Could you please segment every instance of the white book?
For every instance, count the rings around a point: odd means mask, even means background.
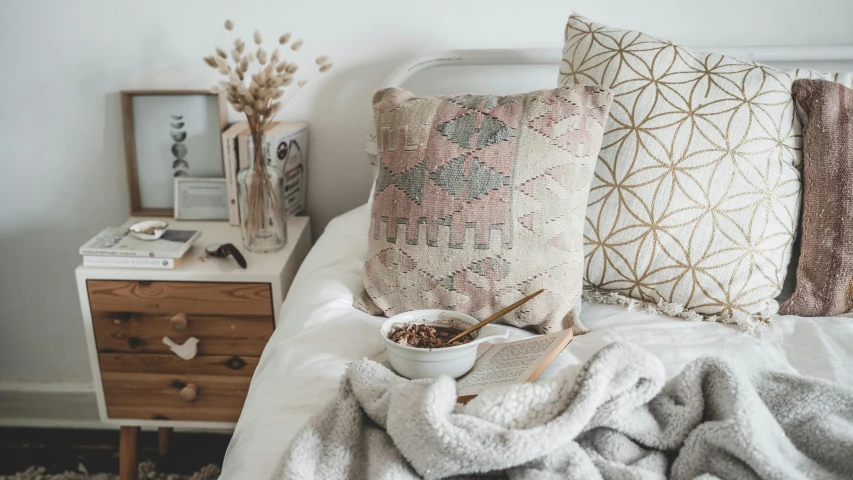
[[[239,212],[239,204],[237,184],[237,176],[239,172],[238,141],[238,136],[243,130],[248,130],[248,126],[247,122],[239,122],[232,125],[222,133],[223,157],[226,182],[226,189],[228,205],[229,221],[230,225],[240,225]]]
[[[293,216],[301,213],[306,209],[307,190],[308,124],[296,122],[282,122],[267,130],[264,139],[263,152],[267,163],[276,167],[281,171],[283,179],[282,189],[283,209],[286,214]],[[253,145],[250,137],[247,142],[246,151],[252,151]]]
[[[170,258],[121,257],[117,256],[101,256],[83,255],[83,265],[89,267],[128,268],[153,269],[174,269],[178,260]]]
[[[126,228],[112,227],[104,230],[80,247],[79,254],[86,256],[105,256],[158,258],[180,258],[191,248],[193,244],[200,236],[202,232],[195,230],[183,230],[167,229],[159,240],[147,241],[139,239],[130,234]]]

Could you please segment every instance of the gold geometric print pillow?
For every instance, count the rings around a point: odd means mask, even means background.
[[[736,323],[752,329],[756,319],[768,319],[779,308],[774,299],[780,292],[796,231],[800,194],[801,131],[791,93],[793,73],[716,54],[695,53],[677,45],[636,32],[614,29],[573,14],[567,24],[559,85],[596,84],[612,90],[614,98],[590,192],[585,229],[585,285],[616,293],[597,297],[626,296],[657,304],[664,313]]]

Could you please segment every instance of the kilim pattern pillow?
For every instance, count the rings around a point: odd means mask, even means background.
[[[793,90],[798,103],[809,119],[804,131],[804,201],[802,225],[802,251],[798,268],[796,289],[792,297],[781,306],[780,313],[804,316],[827,316],[853,311],[853,91],[840,84],[823,80],[799,80],[794,83]]]
[[[576,310],[582,290],[583,245],[582,232],[589,187],[611,101],[609,90],[587,85],[509,96],[473,95],[419,97],[398,88],[379,91],[373,99],[380,165],[372,208],[368,251],[363,273],[365,291],[356,298],[355,306],[372,313],[389,315],[421,308],[447,308],[482,318],[544,287],[545,292],[505,317],[505,321],[519,327],[533,327],[541,333],[570,328],[582,333]]]
[[[705,318],[734,322],[750,328],[773,314],[778,306],[774,299],[781,289],[796,232],[800,193],[801,131],[790,89],[795,76],[812,75],[812,71],[785,71],[716,54],[695,53],[680,46],[641,33],[611,28],[573,14],[567,24],[559,85],[594,84],[611,89],[614,99],[590,193],[585,230],[585,283],[600,290],[607,290],[656,304],[660,311],[696,319]],[[613,296],[596,294],[606,300]]]

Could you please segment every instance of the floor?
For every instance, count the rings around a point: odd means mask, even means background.
[[[64,429],[4,427],[0,429],[0,475],[8,475],[24,470],[32,465],[47,467],[47,473],[58,473],[68,470],[77,470],[79,464],[83,464],[90,473],[118,473],[118,430]],[[191,474],[207,464],[213,463],[220,466],[231,434],[176,432],[172,434],[169,454],[164,458],[160,457],[157,450],[157,430],[142,430],[139,437],[139,461],[150,460],[156,463],[158,471],[182,474]]]

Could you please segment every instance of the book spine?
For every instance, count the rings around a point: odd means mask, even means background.
[[[247,169],[249,166],[249,160],[250,144],[251,136],[247,133],[238,135],[238,172]]]
[[[306,166],[307,156],[307,141],[308,137],[307,126],[280,136],[274,140],[269,148],[269,161],[281,171],[284,179],[282,196],[284,200],[284,209],[289,216],[297,215],[305,210],[306,202],[307,174]],[[278,152],[282,150],[282,143],[286,147],[287,157],[279,158]]]
[[[175,269],[175,260],[170,258],[146,258],[95,256],[85,255],[83,258],[83,265],[89,267],[135,268],[158,269]]]
[[[154,252],[131,250],[116,250],[93,248],[81,247],[79,251],[79,255],[88,256],[113,257],[118,258],[154,258],[155,256]]]
[[[226,173],[226,185],[229,220],[230,225],[240,225],[239,214],[237,176],[238,174],[236,152],[236,137],[232,135],[223,136],[223,149],[225,153],[224,157]]]

